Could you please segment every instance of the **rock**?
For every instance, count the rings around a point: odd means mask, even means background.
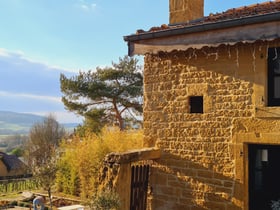
[[[34,199],[35,195],[31,192],[22,192],[23,201],[29,201]]]

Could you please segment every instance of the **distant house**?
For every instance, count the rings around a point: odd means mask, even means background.
[[[15,155],[9,155],[5,153],[1,152],[0,153],[0,179],[12,178],[16,177],[16,178],[25,176],[27,173],[27,166]]]
[[[203,12],[204,0],[170,0],[170,24],[154,27],[148,31],[139,30],[134,34],[124,37],[128,44],[130,55],[145,55],[144,84],[144,136],[145,146],[159,148],[162,156],[151,165],[150,182],[150,196],[148,200],[148,209],[157,210],[204,210],[209,209],[214,210],[261,210],[270,209],[271,201],[280,199],[280,169],[279,165],[280,155],[280,0],[269,1],[244,7],[230,9],[222,13],[212,14],[204,16]]]

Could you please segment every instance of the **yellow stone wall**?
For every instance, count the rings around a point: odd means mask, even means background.
[[[248,180],[247,144],[252,143],[280,144],[280,108],[266,108],[267,88],[267,47],[280,45],[276,42],[262,42],[252,44],[239,44],[232,46],[223,45],[216,48],[210,48],[206,47],[200,50],[177,51],[170,53],[162,52],[156,55],[145,55],[144,84],[144,124],[145,146],[151,147],[156,146],[162,150],[162,156],[160,160],[155,162],[151,174],[151,191],[149,199],[149,209],[168,210],[177,210],[215,209],[219,210],[248,209]],[[204,114],[189,114],[189,96],[203,96],[204,102]]]

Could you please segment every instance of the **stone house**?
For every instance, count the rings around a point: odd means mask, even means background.
[[[279,165],[280,151],[280,0],[271,1],[228,10],[222,13],[203,15],[204,0],[169,0],[170,6],[170,24],[154,27],[147,31],[139,30],[134,34],[124,37],[129,49],[129,55],[144,55],[145,59],[144,70],[144,134],[145,146],[159,148],[161,152],[161,157],[153,162],[150,174],[150,193],[148,205],[148,209],[159,210],[188,210],[207,209],[227,210],[240,209],[261,210],[270,209],[271,201],[280,199],[280,169]]]
[[[1,152],[0,153],[0,179],[15,178],[27,176],[27,166],[15,155],[9,155],[5,153]]]

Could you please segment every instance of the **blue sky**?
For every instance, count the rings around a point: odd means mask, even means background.
[[[168,12],[169,6],[169,0],[0,0],[0,23],[1,27],[0,40],[0,110],[45,114],[50,113],[55,114],[60,122],[71,122],[81,121],[81,119],[65,111],[63,105],[60,101],[61,94],[59,88],[59,76],[61,72],[70,75],[80,70],[85,71],[108,65],[113,61],[117,62],[118,58],[127,54],[127,46],[122,37],[133,33],[138,29],[147,30],[154,26],[159,26],[164,23],[168,23],[169,16]],[[205,14],[220,12],[232,8],[263,2],[259,0],[205,0]]]

